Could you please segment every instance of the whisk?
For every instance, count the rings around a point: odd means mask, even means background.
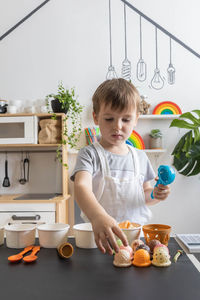
[[[109,31],[110,47],[110,64],[108,68],[108,73],[107,71],[106,79],[110,79],[117,78],[117,76],[114,66],[112,64],[112,43],[111,28],[111,0],[109,0]]]
[[[125,44],[125,58],[123,62],[122,63],[122,78],[126,79],[126,80],[130,81],[131,77],[131,62],[128,60],[127,55],[127,41],[126,24],[126,5],[124,2],[124,28]]]

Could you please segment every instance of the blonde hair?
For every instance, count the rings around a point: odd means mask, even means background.
[[[117,78],[119,79],[113,79],[104,81],[96,90],[92,98],[93,104],[93,109],[94,113],[98,114],[100,110],[100,108],[102,104],[106,105],[110,105],[112,110],[122,110],[122,112],[125,108],[134,107],[136,111],[136,113],[139,113],[139,108],[141,99],[139,94],[137,90],[133,84],[122,78]]]

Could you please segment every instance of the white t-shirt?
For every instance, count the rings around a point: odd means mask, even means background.
[[[79,151],[75,167],[70,178],[73,182],[75,178],[75,174],[79,171],[87,171],[91,174],[93,178],[98,178],[98,176],[102,176],[100,160],[96,150],[92,144],[88,146],[84,147]],[[105,152],[109,165],[112,177],[122,178],[123,176],[128,178],[133,176],[134,172],[134,164],[132,155],[130,151],[125,155],[121,155],[112,153],[106,150]],[[135,149],[137,153],[140,166],[140,174],[143,179],[143,182],[149,181],[155,178],[156,176],[149,160],[145,152],[136,148]],[[93,183],[93,191],[96,188]],[[95,181],[98,182],[98,180]]]

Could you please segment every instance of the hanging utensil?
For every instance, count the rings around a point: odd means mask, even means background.
[[[141,22],[142,17],[140,15],[140,58],[137,64],[137,79],[142,82],[146,80],[147,76],[147,66],[143,59],[142,50],[142,20]]]
[[[26,152],[26,158],[24,160],[24,178],[26,182],[29,182],[29,167],[30,161],[28,157],[28,155]]]
[[[127,39],[126,22],[126,5],[124,2],[124,29],[125,45],[125,58],[123,62],[122,63],[122,78],[126,79],[126,80],[130,81],[131,77],[131,62],[128,60],[127,55]]]
[[[116,74],[114,66],[112,64],[112,43],[111,28],[111,0],[109,0],[109,35],[110,45],[109,43],[110,47],[110,64],[108,68],[108,73],[107,71],[106,79],[110,79],[117,78],[117,74]]]
[[[157,38],[157,27],[155,27],[155,37],[156,53],[156,67],[154,71],[154,75],[151,81],[151,83],[150,87],[155,88],[153,89],[159,90],[163,88],[164,84],[164,78],[160,75],[160,71],[158,67],[158,55]]]
[[[20,166],[20,174],[21,172],[20,177],[22,178],[19,179],[19,183],[23,185],[26,183],[25,174],[24,170],[24,166],[23,151],[21,155]]]
[[[172,54],[171,41],[171,37],[170,39],[170,62],[167,70],[168,76],[168,83],[171,85],[175,83],[175,71],[176,71],[173,65],[172,64]]]
[[[9,187],[10,185],[10,181],[8,175],[8,166],[7,153],[6,153],[5,168],[5,175],[2,186],[5,187]]]

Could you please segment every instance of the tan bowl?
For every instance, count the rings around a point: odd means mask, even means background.
[[[156,239],[160,241],[163,244],[167,246],[170,238],[171,226],[162,224],[149,224],[147,225],[143,225],[142,229],[143,231],[145,240],[147,245],[149,244],[150,240]]]

